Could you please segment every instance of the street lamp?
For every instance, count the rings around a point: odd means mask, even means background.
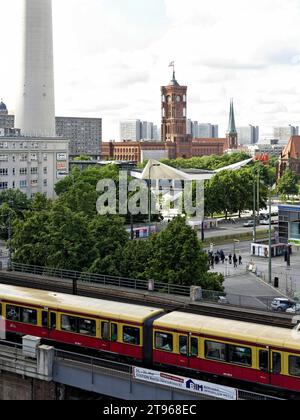
[[[256,243],[256,180],[254,176],[253,189],[253,242]]]
[[[275,186],[269,188],[269,271],[268,275],[269,279],[269,284],[272,284],[272,192],[276,187],[276,185],[273,185]]]
[[[153,167],[160,167],[160,164],[151,164],[149,167],[149,181],[148,192],[148,196],[149,214],[149,238],[151,235],[151,215],[152,205],[151,188],[151,171]]]
[[[269,194],[269,284],[272,284],[272,235],[271,231],[272,223],[271,225],[272,219],[271,221],[272,214],[271,207],[272,203],[271,198],[272,190],[270,187]]]

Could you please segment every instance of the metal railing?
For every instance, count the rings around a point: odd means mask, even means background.
[[[145,292],[155,292],[172,296],[180,296],[180,301],[191,302],[191,287],[178,285],[150,281],[110,276],[105,275],[81,272],[51,268],[49,267],[33,266],[24,264],[12,263],[12,271],[21,273],[30,274],[46,277],[52,277],[58,279],[66,280],[72,282],[73,286],[73,294],[78,294],[78,287],[87,285],[92,286],[107,286],[129,290],[133,290]],[[253,309],[268,312],[272,312],[271,306],[274,296],[267,297],[255,296],[248,296],[201,289],[201,296],[197,301],[210,304],[214,304],[238,307],[245,309]]]
[[[84,283],[99,284],[105,286],[113,286],[123,288],[145,291],[151,291],[173,295],[186,296],[190,296],[190,287],[178,285],[150,281],[153,286],[153,291],[148,281],[144,280],[119,277],[97,274],[58,269],[49,267],[33,266],[24,264],[12,263],[12,271],[37,275],[71,280]]]

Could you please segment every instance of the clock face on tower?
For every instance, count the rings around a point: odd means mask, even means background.
[[[171,103],[172,98],[170,97],[172,96],[167,96],[167,102],[170,103]]]
[[[176,97],[176,101],[179,102],[181,101],[181,97],[179,95]]]

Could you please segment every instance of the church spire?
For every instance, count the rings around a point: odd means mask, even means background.
[[[237,134],[237,132],[235,122],[234,107],[233,103],[233,99],[231,99],[230,106],[230,112],[229,121],[228,130],[228,134]]]
[[[230,106],[230,112],[228,129],[227,133],[228,147],[230,149],[237,149],[238,147],[238,135],[235,122],[234,107],[233,103],[233,99],[231,99]]]

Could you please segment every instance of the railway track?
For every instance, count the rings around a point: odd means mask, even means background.
[[[215,317],[255,323],[263,325],[269,325],[292,329],[294,326],[292,323],[292,316],[287,314],[277,314],[251,309],[237,307],[203,302],[191,302],[188,297],[165,295],[158,293],[148,292],[102,285],[94,283],[77,282],[77,295],[101,299],[108,299],[121,302],[127,302],[163,308],[167,311],[180,311]],[[43,290],[47,290],[59,293],[73,294],[73,282],[72,280],[28,274],[16,272],[10,272],[2,271],[0,274],[0,283],[30,288],[35,288]]]

